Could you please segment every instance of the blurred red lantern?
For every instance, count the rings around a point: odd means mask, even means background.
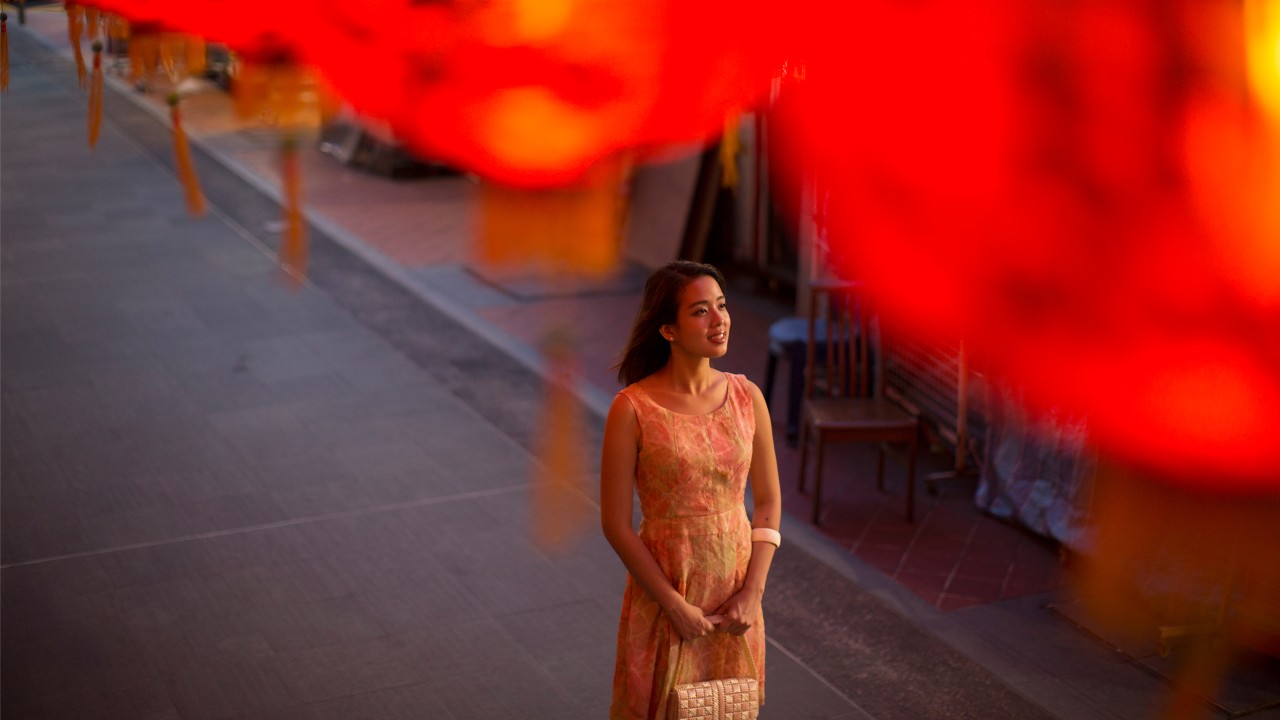
[[[787,35],[784,24],[764,22],[770,10],[761,2],[617,2],[613,0],[523,0],[429,4],[382,0],[371,5],[332,4],[319,14],[324,25],[305,47],[306,57],[360,113],[389,121],[399,138],[426,156],[444,160],[504,184],[528,187],[560,185],[581,179],[595,163],[620,153],[649,154],[672,144],[699,142],[720,132],[727,113],[757,102],[780,60]]]
[[[400,138],[425,154],[447,160],[490,179],[521,186],[551,186],[581,178],[596,161],[624,152],[657,153],[671,144],[700,142],[719,133],[727,114],[756,103],[793,40],[792,27],[802,12],[782,13],[762,2],[618,2],[610,0],[461,0],[445,3],[381,0],[360,4],[305,0],[259,4],[250,9],[229,0],[93,0],[92,5],[134,21],[149,22],[224,44],[252,62],[296,62],[317,68],[358,111],[391,124]]]
[[[846,271],[873,286],[887,320],[941,337],[964,338],[978,363],[1023,387],[1038,409],[1058,408],[1087,417],[1103,449],[1172,478],[1230,488],[1275,488],[1280,481],[1280,202],[1280,115],[1246,70],[1246,28],[1274,54],[1280,38],[1280,10],[1245,23],[1239,4],[1187,2],[1157,5],[1101,0],[1064,6],[1040,0],[881,2],[816,15],[802,107],[789,115],[792,154],[808,164],[791,177],[816,177],[826,193],[832,240],[841,245]],[[1269,82],[1280,88],[1280,70],[1272,66]]]

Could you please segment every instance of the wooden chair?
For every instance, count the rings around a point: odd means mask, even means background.
[[[860,284],[835,281],[817,281],[812,285],[811,292],[805,379],[805,403],[800,433],[800,457],[799,488],[803,493],[810,441],[817,445],[811,521],[815,526],[819,524],[822,493],[824,448],[828,442],[878,442],[877,487],[882,491],[885,443],[906,444],[907,459],[906,520],[913,523],[914,507],[915,461],[919,431],[919,419],[871,387],[870,352],[865,311]],[[825,358],[825,367],[816,370],[818,358]],[[825,327],[826,333],[815,332],[820,325]]]

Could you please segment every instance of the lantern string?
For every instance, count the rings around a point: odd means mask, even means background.
[[[305,275],[308,256],[308,251],[301,210],[301,183],[297,135],[289,128],[283,137],[281,147],[282,178],[284,201],[284,234],[279,247],[279,262],[284,273],[295,287],[300,285]]]
[[[92,75],[90,84],[88,106],[88,144],[91,149],[95,147],[99,135],[102,111],[103,76],[101,62],[102,42],[95,42],[93,46],[94,58]]]
[[[9,63],[9,46],[8,41],[7,14],[0,11],[0,93],[8,89],[10,68]]]
[[[185,192],[185,198],[188,211],[192,216],[201,216],[204,212],[204,200],[192,160],[187,136],[182,122],[180,108],[180,97],[176,91],[169,95],[168,101],[170,106],[174,138],[175,159],[178,175]]]
[[[66,4],[66,10],[68,25],[68,38],[72,48],[77,69],[78,82],[80,89],[85,89],[88,85],[88,73],[82,51],[81,44],[83,13],[83,8],[73,4]]]

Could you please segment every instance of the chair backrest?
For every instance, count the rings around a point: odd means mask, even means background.
[[[809,308],[804,397],[866,397],[871,391],[870,365],[866,310],[861,283],[826,280],[812,283]]]
[[[968,368],[967,355],[962,344],[942,344],[907,335],[900,331],[882,339],[883,395],[922,419],[927,431],[934,433],[956,450],[956,472],[982,466],[982,441],[986,433],[986,420],[981,400],[981,380],[975,388],[972,384],[975,374]]]

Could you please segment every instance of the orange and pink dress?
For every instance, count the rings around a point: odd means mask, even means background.
[[[638,534],[675,589],[689,602],[711,614],[742,587],[752,553],[749,524],[744,499],[756,425],[749,381],[742,375],[726,374],[728,387],[724,404],[706,415],[682,415],[658,405],[641,386],[633,384],[620,392],[633,406],[639,427],[639,447],[635,481],[643,517]],[[686,643],[679,678],[673,677],[681,639],[658,603],[628,574],[621,613],[610,720],[650,720],[665,718],[667,696],[673,684],[751,675],[751,663],[738,636],[718,632]],[[762,614],[756,618],[745,637],[753,657],[763,703],[765,638]]]

